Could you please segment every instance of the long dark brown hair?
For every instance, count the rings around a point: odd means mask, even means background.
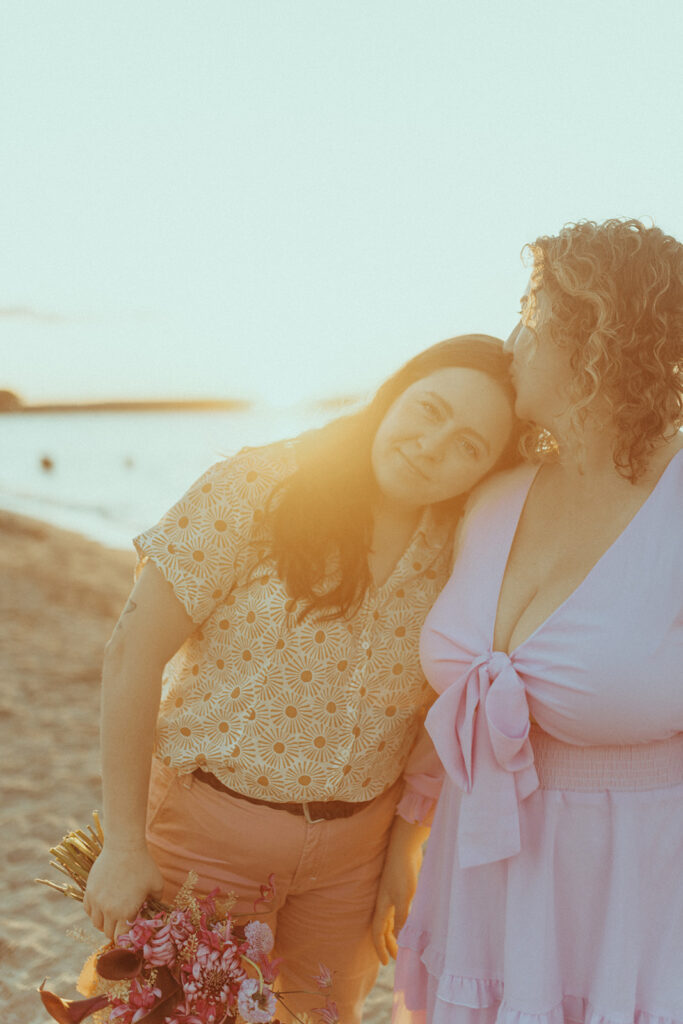
[[[362,410],[337,418],[320,429],[309,431],[294,440],[297,469],[273,490],[266,509],[264,525],[269,553],[277,565],[278,573],[298,607],[300,619],[315,610],[325,619],[351,616],[362,601],[370,581],[368,555],[372,534],[372,506],[378,492],[371,464],[371,450],[376,431],[393,403],[410,385],[440,369],[454,366],[482,371],[497,382],[514,405],[514,393],[509,376],[509,357],[504,353],[501,340],[486,335],[468,334],[442,341],[415,356],[380,386],[373,399]],[[517,463],[519,431],[515,430],[495,468],[499,469]],[[457,518],[466,498],[464,494],[434,506],[437,516]]]

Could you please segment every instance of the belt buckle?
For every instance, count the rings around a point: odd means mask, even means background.
[[[327,820],[324,818],[319,818],[315,819],[311,817],[308,801],[302,803],[304,817],[307,823],[312,824],[318,823]]]

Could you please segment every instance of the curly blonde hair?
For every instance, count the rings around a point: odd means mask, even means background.
[[[542,286],[553,304],[547,323],[552,341],[569,349],[574,376],[569,385],[572,404],[572,424],[578,435],[591,413],[588,406],[599,394],[616,431],[613,463],[622,476],[636,482],[658,442],[673,435],[681,425],[683,404],[683,246],[658,228],[648,227],[636,219],[610,219],[601,224],[589,220],[565,225],[557,236],[541,236],[522,250],[534,259],[527,315],[533,324],[538,314],[536,294]]]

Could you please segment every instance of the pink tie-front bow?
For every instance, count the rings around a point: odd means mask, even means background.
[[[509,656],[502,652],[492,652],[475,659],[466,672],[443,692],[431,707],[425,724],[447,773],[463,791],[458,828],[458,852],[461,867],[470,867],[504,859],[520,852],[519,802],[531,794],[539,785],[529,738],[530,720],[525,690]]]

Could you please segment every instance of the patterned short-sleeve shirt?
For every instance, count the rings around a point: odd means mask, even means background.
[[[432,694],[419,665],[418,640],[424,618],[448,578],[452,539],[451,524],[437,524],[430,509],[425,511],[405,553],[384,586],[370,588],[359,611],[349,620],[320,621],[314,614],[297,623],[294,605],[268,554],[254,573],[250,571],[259,555],[259,524],[272,489],[295,469],[294,447],[284,442],[241,453],[210,468],[154,527],[134,539],[141,560],[152,559],[198,627],[165,667],[155,744],[156,755],[182,775],[202,766],[238,793],[273,801],[365,800],[380,794],[399,777],[412,745],[424,707]]]

